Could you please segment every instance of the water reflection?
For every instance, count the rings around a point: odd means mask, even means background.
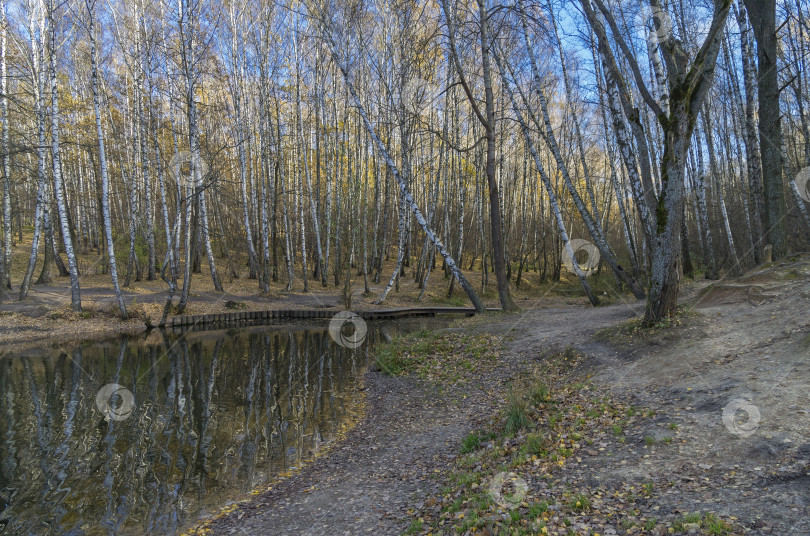
[[[173,534],[201,516],[241,496],[317,451],[335,432],[358,403],[356,384],[366,365],[374,342],[394,327],[371,327],[366,345],[354,350],[335,345],[324,328],[233,330],[216,335],[199,333],[172,340],[164,335],[162,344],[149,344],[125,339],[109,343],[86,345],[57,353],[31,353],[0,360],[0,523],[6,523],[4,534]],[[107,419],[96,405],[97,392],[111,382],[132,392],[133,412],[122,420]],[[122,402],[121,397],[113,394],[108,402],[114,407]]]

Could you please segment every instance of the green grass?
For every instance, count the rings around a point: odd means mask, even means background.
[[[585,495],[581,494],[575,494],[571,499],[568,504],[571,509],[577,512],[581,512],[589,509],[591,505],[590,501]]]
[[[529,517],[533,519],[538,517],[548,510],[548,503],[544,502],[532,504],[529,508],[529,512],[528,510]]]
[[[714,536],[726,536],[732,534],[733,529],[729,524],[718,518],[713,514],[707,514],[704,518],[702,524],[703,527],[708,534]]]
[[[729,536],[733,534],[733,527],[726,522],[720,519],[713,513],[702,514],[697,512],[686,514],[676,519],[672,524],[671,529],[676,532],[681,532],[687,530],[685,526],[690,524],[697,525],[704,530],[701,533],[713,536]]]
[[[406,535],[416,534],[422,531],[423,525],[423,521],[420,519],[416,519],[411,522],[405,533]]]
[[[547,453],[545,446],[545,441],[543,437],[540,433],[529,433],[520,449],[520,453],[525,456],[532,456],[545,457]]]
[[[517,395],[512,393],[509,399],[506,411],[506,420],[504,428],[505,435],[512,436],[524,429],[530,427],[530,421],[527,412],[527,403]]]
[[[533,404],[536,405],[544,404],[552,401],[550,395],[548,388],[544,383],[540,382],[535,382],[532,386],[530,390],[530,398]]]
[[[481,444],[481,438],[476,432],[472,432],[466,436],[462,442],[461,454],[468,454],[475,451],[479,449]]]
[[[455,307],[467,307],[469,304],[466,295],[460,294],[451,297],[441,296],[432,297],[432,301],[434,304]]]

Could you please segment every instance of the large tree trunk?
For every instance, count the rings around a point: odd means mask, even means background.
[[[786,207],[784,196],[781,117],[779,100],[778,59],[778,37],[776,33],[776,0],[744,0],[750,18],[757,45],[758,68],[759,124],[760,148],[762,160],[764,195],[764,202],[763,224],[765,241],[773,246],[773,259],[780,259],[788,254],[787,234],[785,221]]]
[[[627,101],[627,90],[607,38],[604,22],[609,24],[615,40],[623,52],[644,101],[654,113],[663,131],[664,142],[660,167],[661,193],[655,196],[654,204],[649,206],[649,191],[639,192],[637,202],[654,210],[645,226],[651,238],[651,283],[645,315],[645,324],[654,325],[673,313],[676,309],[679,287],[680,234],[684,212],[684,172],[689,147],[699,111],[714,80],[714,72],[720,44],[729,10],[729,0],[715,0],[713,17],[705,39],[693,59],[671,32],[660,36],[660,50],[666,63],[669,88],[669,109],[664,111],[650,94],[634,57],[629,50],[613,17],[602,0],[594,0],[599,12],[595,12],[589,0],[582,0],[581,4],[591,27],[598,36],[600,55],[604,63],[615,123],[619,122],[615,116],[620,101]],[[620,136],[617,128],[617,137],[624,146],[623,153],[628,151],[626,136]],[[662,9],[657,0],[652,0],[651,5],[658,10]],[[641,189],[642,184],[636,183],[633,189]]]

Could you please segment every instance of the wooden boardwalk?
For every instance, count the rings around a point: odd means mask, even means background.
[[[331,309],[302,309],[246,311],[178,316],[168,319],[167,327],[178,330],[201,329],[213,329],[266,324],[273,321],[286,320],[307,320],[330,319],[340,311]],[[432,317],[438,315],[461,315],[472,316],[477,313],[473,307],[422,307],[420,308],[404,308],[358,311],[353,311],[365,320],[387,320],[412,317]],[[488,311],[497,311],[501,309],[488,309]]]

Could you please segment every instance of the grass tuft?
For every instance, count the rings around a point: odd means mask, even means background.
[[[512,436],[524,429],[530,427],[530,421],[527,412],[527,405],[524,399],[513,393],[510,396],[506,410],[506,420],[504,428],[505,435]]]

